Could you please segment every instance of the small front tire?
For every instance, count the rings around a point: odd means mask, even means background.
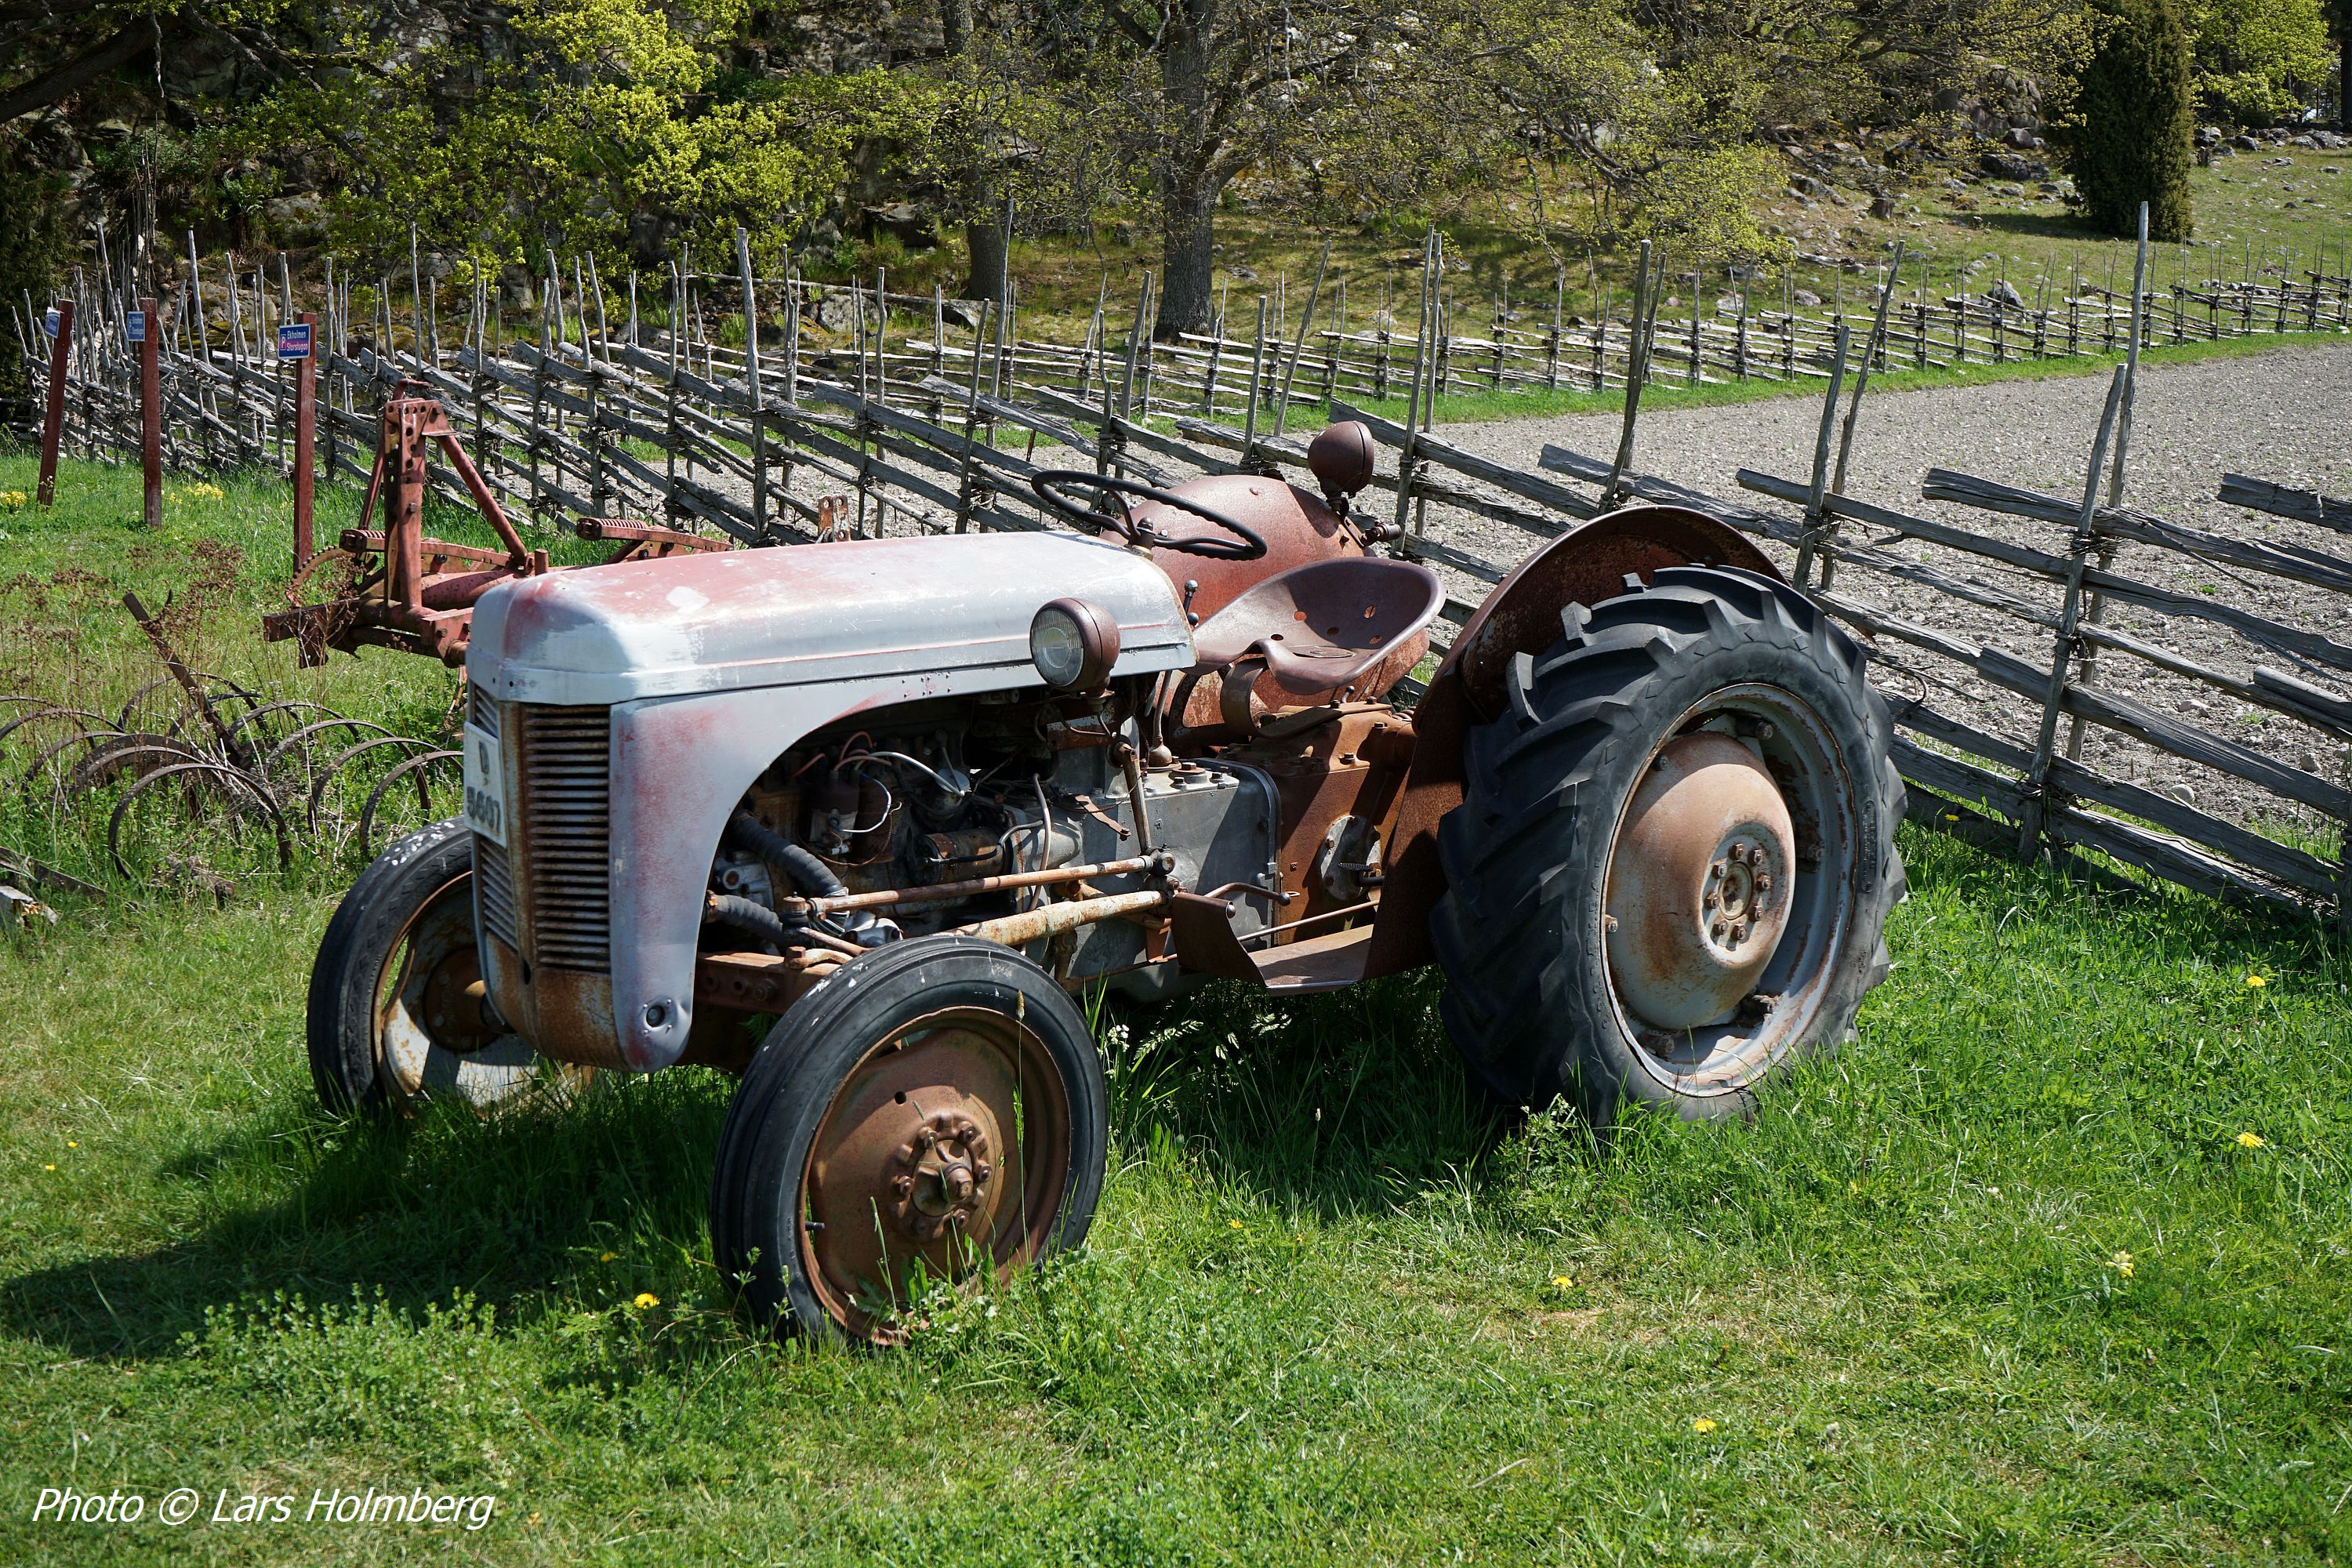
[[[542,1068],[536,1053],[489,1008],[481,984],[474,921],[472,837],[460,819],[434,824],[394,844],[362,874],[331,917],[318,950],[310,983],[306,1025],[309,1061],[320,1100],[332,1112],[406,1113],[427,1099],[451,1100],[485,1108],[514,1098],[533,1087]]]
[[[718,1267],[762,1329],[824,1334],[883,1345],[903,1340],[907,1312],[935,1282],[963,1286],[1082,1243],[1105,1178],[1108,1127],[1103,1066],[1081,1013],[1053,978],[1010,948],[945,934],[889,944],[843,965],[800,998],[775,1026],[745,1075],[728,1113],[715,1163],[710,1208]]]

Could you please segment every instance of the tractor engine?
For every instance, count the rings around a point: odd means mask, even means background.
[[[1102,706],[1004,692],[993,700],[919,704],[821,731],[777,758],[742,798],[711,868],[707,950],[777,947],[780,928],[795,943],[811,932],[858,949],[1038,910],[1058,897],[1100,897],[1141,890],[1151,879],[1236,899],[1235,931],[1246,935],[1273,922],[1281,877],[1280,791],[1265,767],[1213,757],[1147,765],[1132,701]],[[1097,977],[1138,996],[1165,995],[1177,978],[1169,954],[1143,923],[1113,919],[1018,943],[1066,983]],[[1080,880],[1022,886],[1021,876],[1091,866],[1107,868]],[[874,902],[812,917],[810,900],[872,897]]]

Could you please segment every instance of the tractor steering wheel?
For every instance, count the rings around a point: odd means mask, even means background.
[[[1088,532],[1108,528],[1131,545],[1224,560],[1255,560],[1268,553],[1265,539],[1255,530],[1211,508],[1176,493],[1136,481],[1086,470],[1048,469],[1031,475],[1030,485],[1046,507]],[[1202,519],[1235,537],[1224,540],[1206,535],[1168,536],[1135,516],[1129,497],[1150,501]],[[1094,491],[1093,504],[1083,505],[1066,491],[1076,489]],[[1117,498],[1118,510],[1114,513],[1103,506],[1105,496]]]

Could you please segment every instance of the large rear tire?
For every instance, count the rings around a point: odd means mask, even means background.
[[[1507,669],[1504,712],[1469,736],[1465,802],[1441,822],[1438,843],[1449,889],[1433,915],[1433,941],[1448,978],[1442,1016],[1475,1077],[1503,1101],[1536,1107],[1572,1093],[1598,1123],[1612,1120],[1625,1101],[1659,1105],[1689,1119],[1743,1114],[1763,1079],[1809,1051],[1848,1040],[1860,1002],[1889,970],[1882,927],[1906,886],[1894,836],[1905,793],[1890,756],[1892,725],[1853,641],[1794,588],[1738,569],[1673,567],[1594,607],[1570,606],[1561,640]]]
[[[472,839],[461,819],[436,823],[394,844],[362,873],[331,916],[314,961],[307,1003],[307,1044],[314,1084],[322,1104],[334,1112],[409,1113],[425,1100],[451,1100],[486,1108],[531,1089],[543,1071],[554,1071],[488,1007],[481,984],[474,921]]]
[[[1051,976],[1011,949],[969,937],[941,935],[891,943],[843,964],[793,1004],[759,1049],[730,1108],[715,1160],[710,1220],[717,1263],[760,1327],[888,1344],[903,1340],[907,1313],[932,1283],[966,1285],[1082,1243],[1102,1189],[1109,1128],[1102,1063],[1080,1011]]]

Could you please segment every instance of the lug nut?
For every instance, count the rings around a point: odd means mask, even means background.
[[[1755,889],[1759,893],[1768,892],[1772,886],[1772,879],[1769,874],[1759,873],[1755,879]]]
[[[894,1194],[902,1199],[910,1195],[912,1184],[911,1178],[904,1173],[893,1178],[891,1185]]]

